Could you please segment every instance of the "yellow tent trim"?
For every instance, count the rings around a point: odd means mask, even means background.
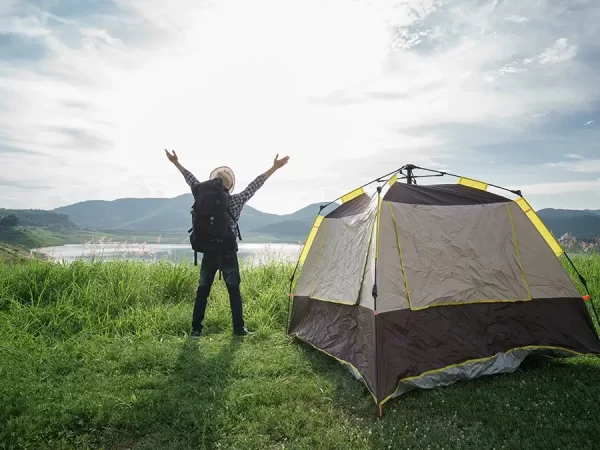
[[[350,302],[351,301],[346,301],[330,299],[323,298],[315,296],[310,296],[310,299],[324,302],[329,303],[344,305],[352,306],[356,304],[358,302],[354,301]]]
[[[533,224],[552,249],[557,256],[563,255],[564,251],[558,242],[552,234],[544,224],[534,210],[530,205],[523,197],[519,197],[515,202],[516,202]]]
[[[305,260],[315,238],[318,230],[324,218],[323,216],[319,215],[315,220],[312,227],[308,237],[302,250],[300,257],[300,264],[304,263]]]
[[[401,379],[398,381],[396,390],[390,395],[383,400],[380,404],[383,404],[396,396],[402,383],[420,379],[432,374],[442,373],[452,368],[457,368],[474,363],[480,363],[492,360],[498,357],[501,353],[496,353],[494,356],[468,360],[461,363],[449,365],[441,368],[428,371],[416,376],[408,377]],[[538,346],[532,345],[530,346],[516,347],[508,350],[502,353],[509,354],[517,351],[528,350],[547,350],[562,351],[580,356],[584,355],[583,353],[567,348],[556,346],[546,346],[542,345]]]
[[[460,177],[458,183],[458,184],[478,189],[486,191],[488,187],[488,184],[480,181],[464,177]]]
[[[390,187],[398,181],[398,175],[397,173],[393,175],[388,182],[388,186],[390,186]]]
[[[468,305],[486,304],[499,303],[507,303],[528,302],[533,300],[529,298],[512,298],[510,299],[480,299],[464,301],[455,301],[447,302],[431,303],[424,306],[411,306],[410,309],[412,311],[420,311],[432,308],[439,307],[461,306]]]
[[[348,193],[341,198],[341,203],[345,203],[365,193],[364,189],[362,187]]]

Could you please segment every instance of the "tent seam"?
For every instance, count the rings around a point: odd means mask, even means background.
[[[375,226],[376,220],[375,220],[371,227],[370,234],[369,242],[367,246],[365,261],[362,274],[361,283],[358,293],[357,300],[355,304],[360,304],[365,279],[366,271],[369,261],[369,255],[373,238],[373,235],[375,230]],[[373,308],[375,311],[375,303]]]
[[[319,256],[313,277],[312,284],[310,291],[310,295],[308,296],[312,297],[314,293],[316,280],[318,272],[319,267],[321,263],[322,257],[322,253],[325,241],[328,221],[324,220],[323,219],[324,225],[323,232],[323,236],[321,244],[319,251]]]
[[[515,224],[514,219],[512,213],[510,209],[509,203],[506,203],[506,207],[511,224],[514,241],[515,248],[517,256],[518,265],[519,265],[527,293],[529,297],[529,301],[533,299],[529,285],[526,276],[522,263],[521,255],[517,237]]]
[[[402,251],[397,224],[394,213],[392,208],[391,203],[388,203],[388,208],[389,208],[393,223],[396,236],[397,246],[400,260],[403,274],[408,304],[410,310],[415,310],[412,305],[411,296],[406,273]]]

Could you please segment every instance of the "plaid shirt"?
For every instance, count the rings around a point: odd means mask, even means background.
[[[236,227],[240,217],[242,210],[245,205],[263,185],[266,181],[266,177],[263,173],[254,180],[241,192],[230,196],[229,212],[233,219],[231,223],[231,228],[235,235],[237,232]],[[183,175],[185,180],[190,187],[200,183],[192,173],[185,169],[183,169]],[[222,179],[216,178],[212,180],[212,182],[218,184],[222,184]]]

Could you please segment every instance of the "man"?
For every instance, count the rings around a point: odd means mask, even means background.
[[[192,321],[192,337],[199,338],[202,334],[204,317],[208,298],[216,272],[220,269],[223,275],[227,288],[230,300],[234,334],[244,336],[248,334],[243,318],[240,286],[241,280],[237,250],[221,255],[204,254],[201,262],[200,277],[196,295]],[[232,218],[231,223],[232,232],[237,236],[237,226],[243,207],[273,174],[289,161],[288,155],[280,160],[276,154],[272,167],[249,184],[246,189],[239,193],[230,196],[229,212]],[[230,194],[235,184],[235,177],[232,170],[227,167],[221,167],[214,170],[209,177],[212,182],[222,185]],[[182,166],[179,162],[175,150],[171,153],[165,150],[168,159],[179,169],[190,188],[199,183],[195,176]]]

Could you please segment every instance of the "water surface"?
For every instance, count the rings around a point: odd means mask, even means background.
[[[77,260],[100,260],[104,261],[117,260],[141,260],[149,262],[167,260],[176,263],[184,261],[193,262],[194,254],[189,244],[160,244],[154,243],[142,244],[102,243],[104,244],[72,244],[39,248],[31,251],[42,253],[55,260],[68,263]],[[254,263],[261,263],[275,258],[296,263],[302,246],[296,244],[283,244],[279,243],[269,244],[251,244],[239,243],[239,250],[238,254],[240,261],[244,260]],[[198,253],[198,262],[202,260],[202,255]]]

